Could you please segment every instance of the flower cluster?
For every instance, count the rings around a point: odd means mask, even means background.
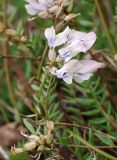
[[[20,153],[26,151],[32,151],[33,149],[37,149],[37,150],[39,153],[41,155],[43,151],[47,149],[47,150],[52,149],[53,145],[53,137],[54,123],[51,121],[47,121],[46,124],[47,132],[48,133],[44,134],[39,133],[41,134],[37,136],[38,135],[28,135],[22,132],[20,133],[29,140],[28,141],[26,144],[24,144],[23,148],[16,148],[14,147],[16,146],[12,147],[12,153],[15,154]]]
[[[92,32],[87,33],[78,31],[71,29],[68,27],[62,32],[58,34],[57,35],[53,26],[51,28],[47,28],[45,31],[45,36],[48,42],[49,49],[49,53],[48,56],[50,61],[54,63],[54,62],[58,62],[60,67],[60,63],[64,66],[60,69],[53,67],[49,71],[54,74],[59,78],[63,79],[67,84],[71,84],[73,79],[76,81],[80,83],[84,81],[89,79],[97,69],[103,67],[103,64],[99,62],[92,60],[82,60],[72,59],[80,53],[85,53],[92,47],[96,40],[96,33]],[[25,0],[28,4],[24,5],[28,13],[33,16],[37,15],[42,18],[52,18],[53,16],[57,16],[61,11],[63,6],[65,7],[69,5],[68,0]],[[78,15],[72,14],[68,14],[64,19],[64,21],[70,20]]]
[[[41,18],[51,18],[54,16],[52,15],[57,15],[61,8],[60,3],[61,5],[61,0],[25,0],[28,4],[25,5],[25,9],[26,8],[28,14],[32,16],[37,15]]]
[[[69,27],[65,27],[67,28],[62,32],[56,35],[56,33],[54,27],[52,26],[51,28],[47,28],[45,31],[45,36],[47,39],[49,48],[49,60],[53,62],[62,62],[64,63],[61,69],[54,68],[54,73],[59,78],[63,79],[67,84],[71,84],[73,79],[77,82],[81,84],[84,80],[88,80],[98,68],[102,68],[104,66],[102,63],[92,60],[83,60],[71,59],[73,58],[80,53],[85,53],[92,47],[96,40],[96,34],[93,32],[86,33],[70,29]],[[56,50],[58,54],[58,55],[57,59],[56,57]],[[51,72],[53,70],[52,68]]]

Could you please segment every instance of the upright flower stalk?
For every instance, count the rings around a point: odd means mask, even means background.
[[[38,93],[40,100],[35,96],[38,104],[40,104],[42,100],[41,96],[42,92],[45,82],[48,77],[48,73],[50,73],[57,77],[58,79],[62,79],[65,83],[70,84],[74,82],[81,83],[93,76],[94,72],[100,68],[104,68],[104,64],[90,59],[87,60],[82,58],[82,59],[78,58],[78,54],[86,54],[92,47],[96,41],[97,38],[95,33],[92,31],[87,33],[79,31],[72,29],[68,26],[61,32],[56,33],[55,26],[51,26],[50,28],[46,28],[44,33],[47,43],[45,50],[43,53],[42,60],[39,67],[37,78],[41,77],[41,72],[44,61],[48,53],[48,63],[49,67],[47,66],[47,70],[45,71],[43,81],[39,87]],[[64,21],[68,21],[76,17],[77,15],[71,13],[61,15],[69,5],[69,1],[67,0],[25,0],[26,4],[25,6],[26,10],[29,15],[38,17],[43,19],[55,17],[58,21],[57,25]],[[12,149],[13,153],[19,153],[25,151],[30,151],[34,150],[41,156],[44,151],[54,150],[53,146],[54,142],[54,122],[48,121],[48,111],[44,104],[42,105],[45,110],[46,115],[41,122],[43,123],[43,127],[38,127],[39,135],[33,135],[35,134],[28,135],[22,132],[22,135],[28,139],[28,143],[27,143],[21,148],[17,148],[13,147]],[[93,147],[80,137],[76,138],[80,142],[92,149]],[[105,156],[106,157],[111,158],[106,153],[96,148],[94,148],[95,151]],[[48,93],[44,92],[44,97],[46,97]],[[60,15],[64,19],[59,18],[58,15]],[[47,122],[45,127],[43,122]],[[72,5],[70,2],[70,8]],[[43,100],[46,101],[46,99]]]
[[[50,70],[50,72],[59,78],[63,79],[67,84],[71,84],[74,79],[77,83],[81,83],[90,78],[97,69],[104,67],[104,64],[101,63],[93,60],[82,60],[74,59],[72,58],[76,58],[78,54],[82,53],[86,53],[93,45],[96,41],[97,38],[95,33],[91,31],[91,32],[87,33],[71,29],[67,26],[64,31],[63,31],[58,34],[57,35],[54,26],[51,27],[46,29],[45,30],[45,37],[46,37],[49,49],[48,56],[49,60],[53,63],[59,63],[59,65],[57,66],[53,66]],[[31,16],[37,15],[41,18],[51,18],[61,12],[63,8],[69,5],[68,1],[64,0],[65,1],[57,0],[29,0],[24,0],[28,3],[25,5],[26,11],[27,9],[28,14],[33,15]],[[76,17],[74,15],[70,14],[72,17]],[[65,16],[68,17],[69,15]]]

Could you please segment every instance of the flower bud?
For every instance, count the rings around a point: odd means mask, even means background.
[[[53,14],[57,12],[59,8],[60,7],[56,5],[48,9],[48,12]]]
[[[53,141],[53,136],[54,135],[50,134],[46,136],[46,144],[51,145],[51,144]]]
[[[30,151],[34,149],[35,147],[36,149],[37,143],[35,142],[28,142],[30,143],[26,143],[23,148],[24,151]]]
[[[69,21],[73,19],[79,15],[81,15],[79,13],[77,14],[71,13],[64,18],[65,21]]]
[[[39,12],[38,15],[40,18],[44,19],[48,18],[52,18],[52,15],[47,13],[49,12],[46,10],[45,11]]]
[[[35,135],[31,135],[30,138],[31,139],[37,142],[38,142],[39,138],[39,137]]]
[[[71,12],[73,8],[73,0],[63,0],[63,6],[66,7],[67,7],[67,12]]]
[[[38,143],[42,145],[46,144],[45,143],[46,139],[44,135],[40,135],[39,140],[38,138]]]
[[[48,57],[51,62],[55,62],[56,58],[56,53],[54,49],[50,49],[48,55]]]
[[[45,146],[44,145],[40,145],[37,150],[38,151],[42,152],[43,151],[45,150]]]
[[[62,60],[59,56],[57,56],[56,61],[57,62],[59,63],[63,61]]]

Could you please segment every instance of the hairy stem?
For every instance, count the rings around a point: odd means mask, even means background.
[[[48,46],[46,45],[44,50],[41,62],[40,62],[37,74],[37,78],[39,79],[41,74],[42,68],[45,58],[47,54]]]

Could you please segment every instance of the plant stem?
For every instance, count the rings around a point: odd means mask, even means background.
[[[12,56],[10,55],[6,56],[0,55],[0,58],[5,59],[11,60],[12,59],[18,60],[31,61],[37,61],[41,60],[41,57],[36,58],[34,57],[20,56]]]
[[[87,130],[91,129],[91,130],[95,132],[103,135],[108,138],[112,139],[112,140],[117,142],[117,138],[116,138],[112,136],[107,134],[108,133],[104,133],[102,132],[97,130],[90,127],[83,126],[75,124],[67,123],[58,122],[54,122],[54,125],[57,126],[65,126],[70,127],[81,128]]]
[[[39,79],[41,74],[42,67],[46,56],[48,48],[48,46],[46,45],[44,50],[41,62],[40,62],[37,74],[37,79]]]
[[[4,63],[5,75],[7,84],[10,97],[12,104],[14,107],[15,109],[16,106],[16,102],[13,90],[11,81],[10,76],[9,66],[8,59],[4,59]],[[7,11],[8,1],[7,0],[3,0],[3,11],[4,9],[3,23],[6,30],[7,24]],[[7,45],[8,47],[8,39],[6,36],[3,41],[3,56],[8,57],[8,50]]]
[[[94,147],[102,149],[111,149],[112,148],[117,149],[117,146],[94,146]],[[66,146],[75,148],[77,147],[82,148],[90,148],[88,146],[84,145],[75,145],[69,144]],[[62,144],[56,142],[55,144],[60,145]]]
[[[117,160],[117,157],[112,157],[114,156],[110,155],[107,153],[94,146],[90,144],[81,137],[78,135],[73,134],[71,131],[69,131],[71,135],[84,145],[88,147],[90,149],[94,151],[107,158],[111,160]]]
[[[77,128],[81,128],[86,130],[90,130],[90,129],[95,132],[103,135],[108,138],[112,139],[113,141],[117,142],[117,138],[114,137],[106,133],[104,133],[100,131],[93,128],[79,125],[75,124],[68,123],[58,122],[54,122],[54,125],[57,126],[70,127],[74,128],[73,127]],[[35,122],[33,120],[29,119],[27,120],[32,124],[37,127],[37,126],[41,125],[45,125],[45,123],[40,123],[39,121]]]
[[[117,54],[116,48],[114,44],[110,33],[108,28],[103,14],[101,9],[100,4],[98,0],[94,0],[96,5],[99,16],[102,24],[103,29],[107,37],[109,43],[112,49],[112,53],[115,54]]]

